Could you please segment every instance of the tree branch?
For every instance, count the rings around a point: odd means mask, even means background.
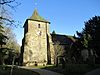
[[[8,4],[14,2],[16,0],[12,0],[8,1],[2,0],[2,2],[0,2],[1,5]]]
[[[0,17],[1,20],[5,20],[11,23],[12,22],[14,22],[14,20],[11,20],[7,18]]]

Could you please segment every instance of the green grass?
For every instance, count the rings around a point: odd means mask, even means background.
[[[63,70],[61,65],[58,67],[57,67],[53,65],[41,66],[36,66],[38,67],[34,66],[30,66],[33,68],[37,68],[49,70],[53,71],[64,74],[65,75],[82,75],[97,68],[100,68],[100,64],[91,65],[85,64],[68,64],[65,66],[65,70],[64,68]]]
[[[32,65],[34,66],[28,66],[32,68],[37,68],[42,69],[48,67],[46,68],[53,67],[54,67],[54,65],[50,65],[42,66],[36,66]]]
[[[39,74],[30,70],[26,69],[18,68],[19,67],[14,67],[12,74],[13,75],[39,75]],[[0,75],[10,75],[11,67],[9,66],[0,66]]]
[[[67,64],[66,67],[66,71],[69,72],[87,72],[97,68],[100,68],[100,65],[96,65],[98,64],[94,65],[82,64]]]
[[[67,64],[65,69],[64,73],[68,73],[68,75],[82,75],[86,73],[95,69],[100,68],[100,64],[91,65],[85,64]]]
[[[62,69],[61,65],[57,67],[53,65],[39,66],[28,66],[31,68],[37,68],[49,70],[64,74],[65,75],[81,75],[85,74],[85,73],[95,69],[98,68],[100,68],[100,64],[93,65],[83,64],[67,64],[65,67],[65,69]],[[28,69],[24,69],[16,67],[14,67],[13,75],[39,75],[39,74]],[[11,70],[10,66],[0,66],[0,75],[10,75],[10,68]]]

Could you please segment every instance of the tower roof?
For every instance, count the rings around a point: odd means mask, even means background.
[[[32,15],[29,19],[37,21],[48,22],[50,22],[44,19],[44,18],[39,15],[37,9],[35,9]]]

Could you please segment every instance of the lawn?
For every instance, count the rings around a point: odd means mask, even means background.
[[[67,64],[65,68],[63,70],[61,66],[55,67],[57,66],[52,65],[42,66],[36,66],[38,67],[32,66],[30,67],[32,67],[35,68],[33,67],[38,68],[39,68],[53,71],[64,74],[65,75],[83,75],[88,72],[98,68],[100,68],[100,64],[91,65],[85,64]]]
[[[34,66],[28,66],[31,68],[37,68],[42,69],[48,67],[46,68],[54,67],[54,65],[48,65],[44,66],[40,65],[42,66],[38,65],[40,66],[36,66],[32,65]]]
[[[39,74],[33,71],[27,69],[17,68],[19,67],[14,67],[12,74],[13,75],[39,75]],[[9,66],[0,66],[0,75],[10,75],[11,67]]]
[[[100,65],[98,64],[93,65],[83,64],[67,64],[63,70],[61,66],[61,65],[57,67],[53,65],[39,66],[28,66],[32,68],[37,68],[49,70],[64,74],[65,75],[83,75],[88,72],[97,68],[100,68]],[[28,69],[18,68],[19,67],[14,67],[13,74],[14,75],[39,75],[39,74]],[[10,73],[11,67],[9,66],[0,66],[0,75],[10,75]]]

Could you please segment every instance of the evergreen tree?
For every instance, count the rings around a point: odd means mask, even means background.
[[[52,34],[56,34],[57,33],[53,30]]]
[[[7,36],[6,36],[3,34],[4,30],[3,31],[4,27],[2,26],[2,22],[0,22],[0,44],[1,48],[3,47],[1,46],[6,44]]]
[[[6,44],[7,36],[6,36],[2,33],[4,33],[4,29],[3,31],[4,27],[2,26],[2,22],[0,22],[0,64],[3,64],[4,61],[5,49],[1,47]]]
[[[85,28],[83,28],[82,32],[77,32],[77,34],[79,38],[79,40],[78,40],[81,45],[81,47],[89,48],[88,49],[88,50],[92,49],[94,54],[95,52],[100,59],[100,16],[96,16],[94,17],[93,17],[89,20],[86,22],[85,23]]]

